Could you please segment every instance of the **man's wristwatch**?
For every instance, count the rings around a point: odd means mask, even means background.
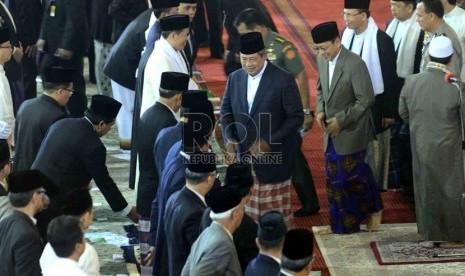
[[[309,109],[303,109],[304,115],[312,115],[310,116],[314,117],[314,111]]]

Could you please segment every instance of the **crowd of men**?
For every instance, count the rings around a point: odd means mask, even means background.
[[[368,231],[375,231],[381,225],[383,206],[380,192],[392,187],[413,195],[422,247],[465,248],[465,225],[461,205],[464,200],[463,123],[460,80],[464,75],[465,13],[455,0],[389,0],[393,18],[382,31],[370,12],[370,0],[345,0],[342,15],[347,27],[341,32],[335,21],[320,23],[311,30],[318,71],[316,110],[311,109],[309,84],[305,66],[294,44],[280,35],[264,5],[258,0],[228,1],[206,1],[210,30],[210,49],[212,58],[224,55],[213,13],[222,8],[229,39],[224,56],[224,68],[228,78],[218,115],[208,97],[195,80],[195,61],[198,48],[198,8],[202,0],[119,0],[69,1],[7,0],[6,5],[0,2],[0,243],[0,275],[55,275],[64,270],[77,275],[100,275],[97,251],[82,237],[94,218],[89,188],[93,179],[113,211],[139,224],[141,275],[307,275],[313,267],[313,236],[307,229],[293,229],[293,217],[314,216],[320,209],[310,169],[301,149],[302,140],[315,122],[324,132],[324,148],[330,227],[318,234],[350,234],[360,231],[361,224],[366,221]],[[100,138],[108,133],[116,122],[121,149],[130,149],[129,187],[135,189],[136,207],[128,204],[106,168],[106,149]],[[93,96],[88,107],[83,74],[83,56],[94,52],[98,95]],[[225,143],[225,152],[215,153],[211,146],[218,120]],[[292,213],[291,184],[295,189],[303,207]],[[217,175],[217,161],[228,163],[224,182]],[[35,81],[39,73],[44,92],[38,97]]]

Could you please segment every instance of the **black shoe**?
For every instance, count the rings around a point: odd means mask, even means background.
[[[317,210],[311,211],[307,211],[301,208],[302,209],[300,209],[295,212],[294,213],[294,217],[305,217],[314,215],[318,213],[320,209],[320,208],[315,209]]]

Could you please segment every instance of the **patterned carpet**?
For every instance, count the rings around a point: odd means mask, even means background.
[[[419,239],[417,233],[416,224],[411,223],[407,224],[382,224],[379,230],[371,233],[364,231],[355,234],[347,235],[316,235],[317,242],[325,262],[329,270],[330,275],[350,276],[355,275],[359,276],[370,275],[400,275],[404,276],[409,275],[465,275],[465,267],[463,262],[436,263],[420,264],[394,265],[379,265],[370,246],[370,242],[375,241],[391,243],[408,241],[414,245]],[[408,252],[398,252],[398,257],[406,259],[411,258],[417,260],[421,258],[426,258],[428,254],[423,250],[418,249],[411,251],[407,247],[402,248]],[[314,232],[323,228],[317,226],[313,228]],[[413,256],[408,254],[415,253],[422,254],[422,256]]]
[[[303,58],[308,73],[313,107],[315,102],[316,92],[316,71],[314,65],[314,57],[309,48],[310,37],[309,32],[311,27],[323,21],[336,20],[342,29],[342,18],[338,13],[342,10],[343,0],[327,0],[323,6],[320,1],[295,0],[291,2],[287,0],[263,0],[274,18],[280,32],[285,36],[294,40]],[[342,254],[337,255],[338,259],[327,259],[326,252],[332,248],[336,252],[339,247],[328,247],[320,242],[317,243],[324,253],[317,248],[315,255],[314,269],[322,271],[322,275],[427,275],[437,273],[442,270],[423,270],[424,273],[416,274],[408,271],[404,274],[404,266],[394,266],[390,269],[377,271],[379,267],[369,246],[370,239],[363,240],[359,236],[367,236],[367,232],[349,236],[335,236],[334,238],[342,237],[346,240],[353,243],[351,249],[342,248],[346,255]],[[120,217],[112,212],[100,192],[93,189],[92,193],[95,203],[95,221],[89,232],[96,241],[95,246],[99,254],[103,275],[127,274],[128,270],[124,261],[120,260],[118,254],[123,254],[117,245],[119,241],[125,243],[123,225],[130,224],[128,219]],[[323,146],[322,139],[323,135],[321,130],[315,126],[304,140],[302,148],[311,168],[321,208],[319,214],[310,217],[297,219],[296,226],[310,229],[314,226],[329,225],[329,214],[325,184]],[[115,127],[110,133],[102,138],[108,149],[107,165],[112,176],[129,202],[134,203],[134,191],[128,189],[129,165],[129,154],[118,149],[117,132]],[[410,223],[415,222],[413,206],[406,200],[391,190],[382,194],[383,201],[385,208],[383,215],[383,223]],[[200,49],[197,61],[197,65],[215,96],[222,96],[226,80],[221,60],[210,59],[209,49]],[[389,3],[384,1],[372,1],[373,15],[382,28],[389,15]],[[300,203],[294,190],[292,190],[292,205],[294,210],[300,209]],[[362,248],[365,255],[355,261],[351,254]],[[95,85],[87,83],[88,96],[96,93]],[[112,236],[107,236],[104,243],[97,233],[112,232]],[[382,225],[383,229],[396,229],[395,225]],[[364,270],[364,263],[369,263],[370,270]],[[225,31],[224,42],[228,38]],[[396,274],[395,269],[400,269]]]

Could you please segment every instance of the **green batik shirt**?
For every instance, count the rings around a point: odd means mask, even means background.
[[[280,35],[270,30],[267,37],[264,38],[265,49],[267,53],[268,59],[270,62],[295,76],[297,74],[304,70],[304,65],[300,56],[296,48],[291,42]]]

